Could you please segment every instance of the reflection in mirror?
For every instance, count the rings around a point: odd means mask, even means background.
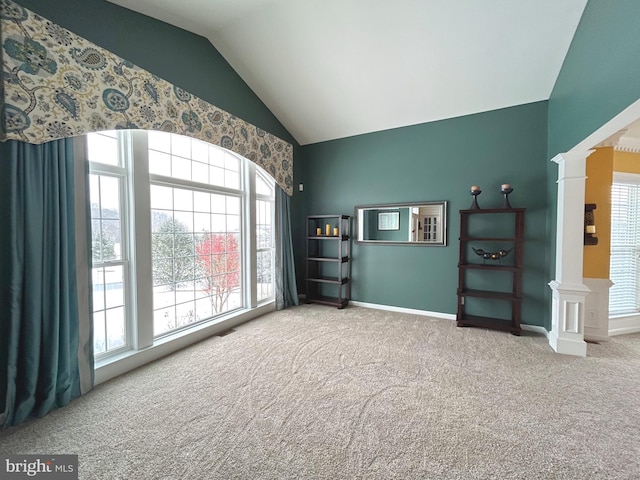
[[[404,244],[434,246],[446,246],[446,219],[447,201],[423,202],[357,206],[354,210],[357,224],[357,243],[396,244]]]

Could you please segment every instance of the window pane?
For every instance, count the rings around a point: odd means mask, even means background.
[[[226,208],[227,204],[239,206],[239,198],[175,188],[173,192],[176,208],[171,212],[175,219],[156,231],[153,236],[154,300],[154,332],[157,336],[224,312],[242,306],[241,272],[240,215],[229,215]],[[168,310],[172,301],[176,311]],[[216,209],[217,213],[212,214],[207,211]],[[177,206],[183,207],[178,211]]]
[[[193,181],[203,183],[208,183],[209,166],[203,163],[194,161],[192,164],[192,169]]]
[[[106,132],[92,133],[87,134],[87,143],[88,161],[93,162],[100,163],[109,165],[120,166],[120,163],[118,153],[118,145],[116,132],[112,131],[104,131]]]
[[[227,170],[226,172],[225,170],[225,186],[229,188],[233,188],[238,189],[240,188],[240,176],[238,172],[235,172]]]
[[[171,307],[154,310],[154,332],[155,336],[157,336],[172,330],[176,328],[175,315],[175,306],[171,306]],[[155,294],[154,296],[154,304],[155,302]]]
[[[104,311],[93,312],[94,340],[94,354],[100,354],[106,352],[106,334],[105,315]]]
[[[193,192],[189,190],[175,189],[174,192],[174,204],[173,208],[176,210],[191,211],[193,210]]]
[[[210,217],[212,218],[211,231],[214,232],[225,232],[226,230],[226,216],[222,214],[214,214]]]
[[[193,192],[194,198],[194,211],[199,212],[203,212],[207,213],[211,212],[210,197],[212,196],[208,193],[200,192],[198,191]]]
[[[203,163],[208,164],[209,145],[203,141],[192,140],[192,159]]]
[[[172,177],[180,179],[191,180],[191,161],[187,159],[173,155],[172,160]]]
[[[99,311],[104,309],[105,302],[104,277],[104,268],[100,267],[96,268],[92,268],[93,302],[93,308],[94,312]]]
[[[225,169],[236,172],[239,172],[239,158],[234,155],[227,152],[225,152]]]
[[[211,231],[211,215],[207,213],[194,213],[194,233],[202,233]]]
[[[92,217],[99,217],[98,213],[94,214],[93,209],[94,207],[99,210],[100,206],[100,196],[99,179],[99,175],[91,174],[90,177],[90,201],[92,208]]]
[[[229,214],[240,215],[241,209],[241,202],[240,198],[236,197],[234,197],[228,196],[230,197],[226,197],[226,212]]]
[[[173,207],[173,189],[169,187],[162,186],[156,185],[151,185],[150,189],[151,205],[152,208],[159,209],[171,210]]]
[[[156,150],[162,152],[171,153],[171,135],[169,134],[157,131],[148,131],[148,146],[150,150]]]
[[[214,312],[213,311],[211,300],[208,296],[204,298],[200,298],[195,301],[196,315],[197,320],[204,320],[209,318],[213,316]]]
[[[101,224],[101,229],[96,239],[97,243],[94,243],[94,248],[102,250],[102,261],[108,261],[122,258],[120,256],[122,242],[121,231],[121,224],[120,220],[108,220],[102,219]]]
[[[219,147],[211,145],[209,148],[209,161],[210,165],[217,167],[224,168],[225,162],[225,150]]]
[[[180,231],[187,232],[193,232],[193,211],[182,211],[174,210],[175,228]]]
[[[124,307],[117,307],[119,308],[110,309],[105,311],[106,317],[107,345],[108,350],[111,350],[125,346],[125,312]]]
[[[222,195],[213,194],[211,197],[211,212],[216,213],[224,213],[228,211],[227,206],[227,197]],[[232,211],[231,213],[236,213]]]
[[[152,210],[151,215],[152,233],[156,233],[160,231],[164,224],[173,220],[172,211],[170,210]]]
[[[263,179],[261,175],[256,175],[256,193],[260,195],[272,195],[273,193],[273,188]]]
[[[171,176],[171,158],[169,154],[150,150],[149,153],[149,173],[167,176]]]
[[[191,158],[191,138],[185,136],[172,134],[171,137],[171,153],[176,156],[187,158]]]
[[[183,303],[176,305],[176,313],[177,327],[182,327],[190,324],[195,323],[196,319],[195,312],[195,302],[192,301],[190,302]]]
[[[266,249],[272,247],[273,242],[271,206],[272,202],[259,200],[256,203],[256,221],[257,249]]]
[[[154,286],[153,292],[154,294],[154,306],[159,309],[173,305],[176,303],[175,298],[175,292],[169,289],[165,286]]]
[[[227,218],[227,228],[226,230],[230,232],[236,232],[240,231],[240,217],[235,215],[228,215]]]
[[[271,251],[259,251],[257,254],[257,291],[258,301],[273,297],[274,293],[273,288],[273,255]]]
[[[225,170],[221,168],[211,166],[209,173],[209,184],[216,186],[225,186]]]
[[[123,286],[124,274],[122,266],[110,266],[104,268],[104,276],[105,284],[104,282],[105,296],[105,308],[108,309],[116,307],[124,306],[124,290]]]

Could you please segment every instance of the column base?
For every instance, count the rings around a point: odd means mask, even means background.
[[[584,339],[584,322],[586,297],[591,292],[584,284],[564,284],[554,280],[548,284],[553,291],[552,312],[552,328],[549,334],[549,344],[555,352],[562,354],[586,357],[587,345]]]
[[[584,340],[578,339],[558,338],[552,330],[549,334],[549,344],[556,353],[567,355],[586,357],[587,351],[587,344]]]

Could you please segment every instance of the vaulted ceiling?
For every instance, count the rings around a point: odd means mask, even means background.
[[[114,3],[188,30],[207,38],[296,139],[301,145],[464,115],[548,99],[552,90],[587,0],[208,0],[108,0]]]

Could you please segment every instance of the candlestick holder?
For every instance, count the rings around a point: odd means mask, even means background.
[[[481,190],[477,189],[479,190],[471,190],[470,193],[473,197],[473,201],[470,207],[470,209],[480,209],[480,208],[477,201],[477,197],[480,193],[481,195]]]
[[[512,208],[509,202],[508,195],[513,192],[513,188],[507,188],[505,189],[501,189],[502,195],[503,193],[504,199],[503,208],[506,209],[510,209]]]

